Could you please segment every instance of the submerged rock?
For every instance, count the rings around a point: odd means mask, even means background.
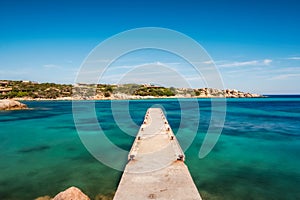
[[[95,196],[94,200],[113,200],[113,198],[115,194],[115,192],[113,192],[111,193],[103,195],[105,194],[99,194]]]
[[[51,197],[49,196],[41,196],[43,197],[39,197],[34,200],[51,200]]]
[[[54,197],[53,200],[90,200],[90,198],[84,194],[81,190],[75,187],[71,187],[65,190],[66,191],[61,192]]]
[[[14,110],[27,109],[28,107],[24,104],[14,100],[4,99],[6,100],[0,100],[0,110]]]
[[[31,153],[33,152],[46,150],[50,148],[50,146],[46,145],[39,145],[41,146],[29,147],[23,148],[18,151],[20,153]]]

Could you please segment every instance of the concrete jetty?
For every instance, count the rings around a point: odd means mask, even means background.
[[[148,199],[167,200],[201,200],[200,195],[195,185],[187,167],[184,162],[185,156],[163,112],[160,108],[149,108],[131,149],[128,156],[128,161],[113,200],[144,200]]]

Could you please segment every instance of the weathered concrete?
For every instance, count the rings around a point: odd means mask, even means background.
[[[115,195],[114,200],[140,200],[147,199],[170,200],[201,200],[200,195],[194,183],[187,167],[184,163],[185,157],[183,152],[168,122],[161,109],[157,108],[149,108],[145,116],[145,119],[137,135],[128,157],[128,163],[125,168],[124,172]]]

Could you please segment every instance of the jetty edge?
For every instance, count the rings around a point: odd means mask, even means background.
[[[161,108],[149,108],[146,113],[143,123],[140,128],[128,156],[128,162],[123,173],[113,200],[145,200],[149,199],[166,200],[202,200],[188,169],[184,162],[185,160],[185,156]]]

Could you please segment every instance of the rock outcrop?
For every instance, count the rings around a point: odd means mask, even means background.
[[[0,100],[0,110],[16,110],[27,109],[28,107],[24,104],[14,100],[10,100],[6,99],[4,100]]]
[[[242,92],[234,89],[229,89],[223,90],[211,88],[202,88],[197,91],[199,95],[196,95],[196,97],[203,98],[212,98],[216,97],[223,98],[221,97],[228,98],[256,98],[263,97],[262,95],[249,93]]]
[[[86,195],[79,189],[75,187],[71,187],[69,188],[64,191],[57,194],[52,200],[90,200],[90,198]]]
[[[52,200],[52,198],[51,197],[47,195],[48,196],[42,196],[34,199],[37,200]]]
[[[228,98],[254,98],[263,97],[263,96],[258,94],[248,93],[242,92],[234,89],[232,90],[226,89],[228,90],[223,91],[225,92],[225,96]]]

